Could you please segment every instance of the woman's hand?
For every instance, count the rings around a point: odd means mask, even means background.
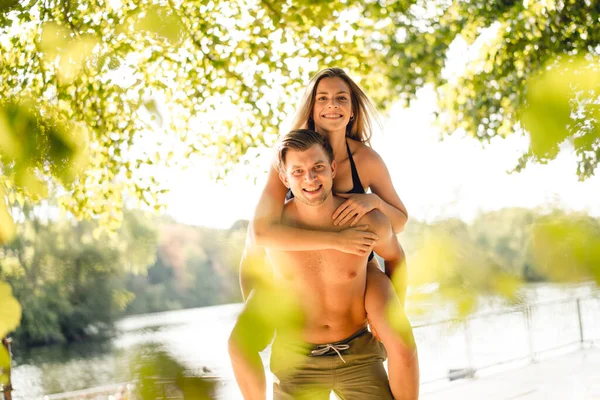
[[[349,222],[350,222],[350,226],[355,226],[364,215],[374,209],[380,208],[381,204],[381,200],[380,197],[373,193],[367,194],[344,194],[346,193],[338,194],[336,192],[336,196],[347,198],[347,200],[338,207],[332,216],[334,225],[339,226],[343,226]]]
[[[373,247],[378,239],[377,235],[367,230],[369,226],[367,224],[345,229],[337,233],[337,239],[335,245],[335,249],[342,252],[362,256],[369,254],[372,251]]]

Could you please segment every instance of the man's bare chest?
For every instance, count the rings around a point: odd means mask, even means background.
[[[267,254],[273,266],[277,276],[286,280],[299,282],[319,284],[335,284],[347,282],[360,276],[366,273],[367,258],[344,253],[334,250],[304,251],[296,251],[292,252],[282,251],[268,250]]]

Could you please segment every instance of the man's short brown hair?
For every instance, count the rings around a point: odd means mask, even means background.
[[[304,129],[298,129],[290,132],[281,139],[278,146],[277,159],[277,167],[280,173],[285,171],[285,161],[288,150],[303,151],[310,149],[313,145],[318,145],[322,147],[326,154],[330,163],[332,163],[334,159],[333,150],[328,140],[322,135],[312,130]]]

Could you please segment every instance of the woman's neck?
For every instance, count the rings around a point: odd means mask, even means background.
[[[348,158],[346,146],[346,135],[345,131],[341,131],[337,132],[318,132],[326,137],[329,141],[333,151],[334,159],[338,162],[344,161]]]

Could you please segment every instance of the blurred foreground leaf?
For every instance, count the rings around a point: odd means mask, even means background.
[[[554,282],[579,282],[592,279],[600,286],[600,222],[585,216],[570,215],[560,216],[551,215],[542,219],[534,226],[531,243],[532,255],[535,261],[536,268],[543,274],[550,277]]]
[[[181,21],[170,7],[162,7],[158,5],[150,5],[141,13],[135,26],[136,29],[151,32],[166,39],[174,45],[177,45],[184,33],[184,28]]]
[[[482,248],[473,243],[465,228],[460,225],[454,225],[453,221],[449,221],[444,224],[440,224],[424,234],[420,243],[413,255],[408,260],[409,270],[409,284],[415,288],[431,288],[418,295],[419,300],[424,300],[429,297],[438,295],[453,305],[459,317],[464,317],[473,312],[477,308],[479,296],[499,296],[508,300],[515,300],[518,292],[523,283],[520,275],[513,270],[505,267],[495,258],[484,252]]]
[[[26,199],[34,203],[48,196],[48,187],[53,178],[67,189],[85,168],[87,161],[87,137],[85,131],[80,127],[69,124],[56,115],[51,109],[45,109],[41,104],[30,101],[2,100],[0,104],[0,171],[4,188],[0,187],[0,243],[8,243],[14,234],[14,224],[8,210],[17,205],[23,206]],[[8,208],[5,204],[5,193],[8,201]]]
[[[0,281],[0,338],[2,338],[12,331],[18,326],[21,319],[21,306],[13,296],[11,287],[7,282]]]
[[[174,398],[185,398],[203,400],[216,399],[216,380],[206,377],[194,377],[188,375],[182,363],[178,362],[163,346],[156,344],[147,344],[138,348],[137,352],[131,363],[134,379],[137,379],[136,390],[141,399],[148,400]]]
[[[572,137],[577,153],[584,159],[579,168],[580,175],[586,177],[592,175],[600,153],[600,67],[598,58],[582,57],[569,57],[550,62],[546,70],[542,71],[527,82],[527,105],[522,111],[520,118],[524,128],[530,133],[530,153],[536,160],[546,160],[554,158],[558,153],[560,144]]]
[[[14,236],[15,232],[15,227],[11,215],[10,215],[6,206],[4,194],[4,190],[0,187],[0,244],[6,243],[11,241]]]
[[[239,315],[230,339],[235,343],[237,350],[241,352],[247,357],[255,356],[266,348],[271,341],[275,332],[279,340],[284,343],[292,343],[302,345],[306,342],[302,339],[302,332],[304,324],[304,314],[300,307],[300,302],[294,290],[289,290],[280,282],[276,285],[271,278],[263,276],[263,280],[255,281],[255,288],[246,300],[243,310]],[[280,357],[279,366],[285,369],[296,366],[301,359],[297,351],[293,351]],[[259,268],[253,268],[256,272]],[[285,352],[285,348],[281,350]]]
[[[0,389],[3,385],[7,385],[10,381],[11,359],[8,350],[5,346],[0,343]]]

